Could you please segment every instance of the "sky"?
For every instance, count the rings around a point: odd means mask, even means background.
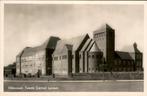
[[[51,36],[58,36],[62,39],[66,39],[88,33],[92,39],[92,34],[95,30],[100,28],[103,25],[107,23],[109,25],[114,29],[115,29],[115,50],[127,51],[131,52],[133,48],[132,46],[135,41],[138,45],[138,47],[143,53],[144,31],[144,10],[143,5],[121,5],[91,4],[92,5],[84,4],[32,4],[34,5],[28,4],[5,4],[4,9],[4,65],[12,64],[16,59],[16,55],[24,48],[27,46],[34,47],[32,46],[37,46],[41,44],[48,38]]]

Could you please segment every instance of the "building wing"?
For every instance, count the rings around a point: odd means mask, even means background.
[[[84,34],[86,35],[83,35],[69,39],[67,39],[59,40],[55,49],[54,54],[59,54],[61,52],[65,45],[70,45],[71,46],[72,44],[72,51],[75,51],[81,48],[78,47],[81,47],[79,46],[83,44],[82,43],[87,36],[89,38],[88,34]],[[68,49],[68,46],[67,47]],[[70,48],[71,50],[71,47]]]
[[[55,49],[57,42],[60,38],[51,36],[51,37],[46,40],[42,45],[34,47],[26,47],[24,50],[23,54],[22,55],[23,57],[30,56],[41,50],[45,50],[46,48],[51,49]]]
[[[129,52],[116,51],[115,50],[116,55],[123,60],[132,60],[134,59],[130,56]]]

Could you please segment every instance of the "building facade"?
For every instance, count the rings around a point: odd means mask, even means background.
[[[130,56],[130,53],[126,52],[119,51],[115,51],[115,59],[112,71],[122,72],[135,71],[135,64],[134,61],[135,63],[134,59]]]
[[[28,47],[24,48],[22,52],[19,53],[16,57],[16,74],[17,76],[21,75],[21,74],[25,76],[28,75],[34,76],[37,75],[51,75],[52,73],[52,54],[56,46],[58,40],[61,40],[57,37],[51,37],[45,41],[42,45],[35,47]]]
[[[37,74],[44,75],[49,75],[53,74],[56,77],[68,77],[73,75],[74,74],[88,73],[107,72],[112,72],[112,71],[116,72],[137,71],[141,71],[143,70],[142,65],[143,61],[142,63],[143,54],[139,50],[136,43],[134,43],[134,51],[132,52],[115,51],[115,30],[112,28],[107,24],[105,24],[99,29],[93,32],[93,38],[90,38],[88,34],[86,34],[76,37],[69,39],[61,39],[57,37],[51,37],[44,43],[40,46],[36,47],[27,47],[16,56],[16,73],[17,75],[22,74],[29,74],[33,75]]]

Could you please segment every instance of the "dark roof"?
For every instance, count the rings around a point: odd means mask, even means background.
[[[86,42],[81,50],[81,52],[85,51],[88,47],[90,43],[90,42],[93,40],[89,38]]]
[[[13,64],[9,64],[9,65],[4,67],[4,69],[15,69],[16,68],[16,64],[14,62]]]
[[[55,49],[58,39],[59,41],[60,39],[61,38],[52,36],[49,38],[41,45],[43,49],[46,48]]]
[[[33,55],[34,54],[38,51],[43,50],[47,48],[51,49],[55,49],[56,45],[58,40],[61,40],[57,37],[54,37],[52,36],[46,40],[42,45],[34,47],[26,47],[23,51],[22,57],[29,56]]]
[[[84,51],[89,52],[91,48],[95,42],[96,41],[92,40],[89,45],[87,49]]]
[[[123,60],[133,60],[133,58],[131,57],[129,52],[116,51],[115,50],[116,55],[120,57],[118,58],[121,58]]]

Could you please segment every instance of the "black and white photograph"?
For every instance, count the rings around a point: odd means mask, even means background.
[[[3,91],[6,92],[144,92],[144,74],[145,66],[143,61],[144,59],[144,15],[144,5],[142,4],[80,4],[63,4],[65,3],[57,4],[19,4],[11,3],[13,4],[6,3],[8,4],[4,4],[4,16],[3,49]]]

